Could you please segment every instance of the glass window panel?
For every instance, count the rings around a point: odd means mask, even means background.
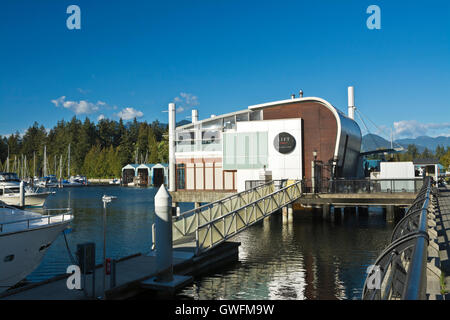
[[[221,118],[219,119],[215,119],[207,121],[202,123],[202,129],[222,129],[222,123],[223,119]]]
[[[214,130],[208,130],[202,132],[202,144],[213,144],[220,143],[221,133],[220,131]]]
[[[249,114],[247,113],[243,113],[241,114],[237,114],[236,117],[236,121],[249,121]]]
[[[268,164],[268,136],[267,132],[246,132],[242,133],[223,133],[223,157],[224,161],[223,168],[225,170],[250,169],[262,168]]]
[[[224,130],[235,129],[236,125],[236,121],[235,116],[232,116],[224,118]]]
[[[177,132],[177,137],[176,141],[181,145],[186,145],[193,144],[194,142],[194,132],[184,131],[180,132]]]
[[[177,185],[177,189],[181,189],[181,190],[185,189],[186,186],[185,185],[186,180],[185,173],[185,165],[183,164],[177,164],[176,167]]]
[[[261,120],[262,116],[261,118],[261,110],[256,110],[258,111],[251,111],[250,114],[250,121]]]

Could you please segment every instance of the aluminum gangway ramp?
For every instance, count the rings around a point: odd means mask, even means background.
[[[194,254],[198,255],[207,251],[213,248],[266,217],[299,199],[302,195],[301,181],[295,180],[277,180],[265,183],[250,189],[202,206],[192,210],[185,212],[178,216],[173,218],[173,243],[174,247],[181,247],[186,246],[194,249]]]

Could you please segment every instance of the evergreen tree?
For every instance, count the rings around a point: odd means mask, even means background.
[[[150,128],[148,131],[148,138],[149,154],[149,158],[148,162],[151,163],[157,163],[159,159],[158,152],[158,146],[155,135],[153,131],[154,130]]]

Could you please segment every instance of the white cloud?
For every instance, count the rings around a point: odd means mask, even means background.
[[[63,103],[66,97],[65,96],[61,96],[61,97],[50,101],[54,104],[55,104],[56,108],[57,107]]]
[[[143,112],[133,109],[135,108],[128,107],[126,108],[125,108],[119,112],[117,114],[118,117],[123,119],[124,120],[130,120],[136,118],[140,118],[144,116]]]
[[[394,122],[394,131],[396,138],[414,138],[419,136],[428,135],[438,136],[441,135],[445,136],[450,135],[450,122],[438,123],[421,123],[415,120],[401,120],[403,121]]]
[[[98,103],[94,103],[84,100],[76,101],[64,100],[66,99],[65,95],[58,98],[50,101],[57,107],[61,106],[67,109],[71,110],[76,114],[90,114],[99,111],[100,107],[102,107],[106,105],[106,103],[101,101],[96,102]]]
[[[198,97],[194,95],[189,93],[181,92],[179,96],[175,97],[173,101],[177,105],[176,112],[180,113],[184,111],[195,107],[199,105]]]
[[[104,114],[100,114],[97,118],[98,121],[105,119],[105,115]]]

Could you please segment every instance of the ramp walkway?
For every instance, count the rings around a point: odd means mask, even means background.
[[[179,216],[173,218],[173,242],[174,248],[184,248],[194,250],[194,255],[199,255],[219,245],[235,235],[268,216],[299,199],[302,195],[301,181],[295,180],[273,180],[250,189],[188,211],[183,213]]]

